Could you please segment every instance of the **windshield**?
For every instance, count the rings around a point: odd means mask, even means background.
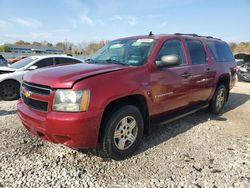
[[[28,57],[26,58],[25,58],[16,62],[11,65],[8,66],[15,69],[19,69],[24,67],[30,63],[37,59],[38,58],[32,58]]]
[[[124,40],[116,40],[109,43],[97,51],[91,58],[92,62],[97,63],[113,64],[114,63],[127,65],[131,65],[135,66],[144,64],[156,40],[152,39],[126,39]]]

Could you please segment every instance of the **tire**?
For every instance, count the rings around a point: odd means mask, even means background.
[[[102,126],[104,126],[102,132],[102,136],[101,141],[97,149],[98,155],[104,158],[111,158],[117,160],[122,160],[132,155],[140,143],[143,135],[144,123],[141,113],[137,107],[130,105],[125,106],[121,107],[107,118],[104,122]]]
[[[223,110],[226,100],[227,96],[227,91],[225,86],[223,85],[219,85],[216,89],[215,93],[210,103],[210,107],[209,105],[210,111],[211,113],[217,115],[221,114]]]
[[[15,100],[19,98],[20,94],[19,95],[20,91],[20,86],[19,82],[13,80],[9,80],[7,81],[3,81],[0,85],[0,96],[2,100],[10,101],[11,100]]]

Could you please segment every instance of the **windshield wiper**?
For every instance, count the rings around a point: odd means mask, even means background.
[[[111,59],[107,59],[104,61],[109,62],[113,64],[126,65],[128,65],[126,63],[116,60]]]
[[[126,63],[121,62],[117,60],[110,59],[102,60],[95,60],[90,58],[88,59],[83,60],[88,63],[95,64],[105,64],[109,63],[113,64],[126,65]]]

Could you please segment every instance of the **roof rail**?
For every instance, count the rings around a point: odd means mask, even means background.
[[[200,35],[194,34],[196,33],[190,34],[178,33],[174,33],[174,35],[185,35],[197,37]]]
[[[204,37],[210,39],[212,39],[221,40],[221,39],[210,36],[198,36],[200,37]]]
[[[195,34],[190,34],[178,33],[174,33],[174,35],[184,35],[196,37],[202,37],[210,39],[222,40],[221,39],[212,37],[213,36],[203,36]]]

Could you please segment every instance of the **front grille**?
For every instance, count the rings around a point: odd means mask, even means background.
[[[24,96],[26,95],[21,94],[22,99],[25,104],[30,107],[37,110],[42,111],[46,111],[44,112],[48,111],[48,102],[36,100],[32,98],[28,98]]]
[[[23,82],[21,90],[21,97],[24,103],[28,106],[34,109],[41,111],[48,111],[48,101],[45,101],[38,99],[35,98],[31,95],[36,94],[45,96],[49,96],[50,94],[50,87],[46,86],[36,85],[38,84],[33,84],[25,82]]]
[[[41,86],[36,84],[32,84],[25,82],[24,81],[22,85],[26,90],[42,95],[49,96],[50,94],[50,87],[46,86]]]

